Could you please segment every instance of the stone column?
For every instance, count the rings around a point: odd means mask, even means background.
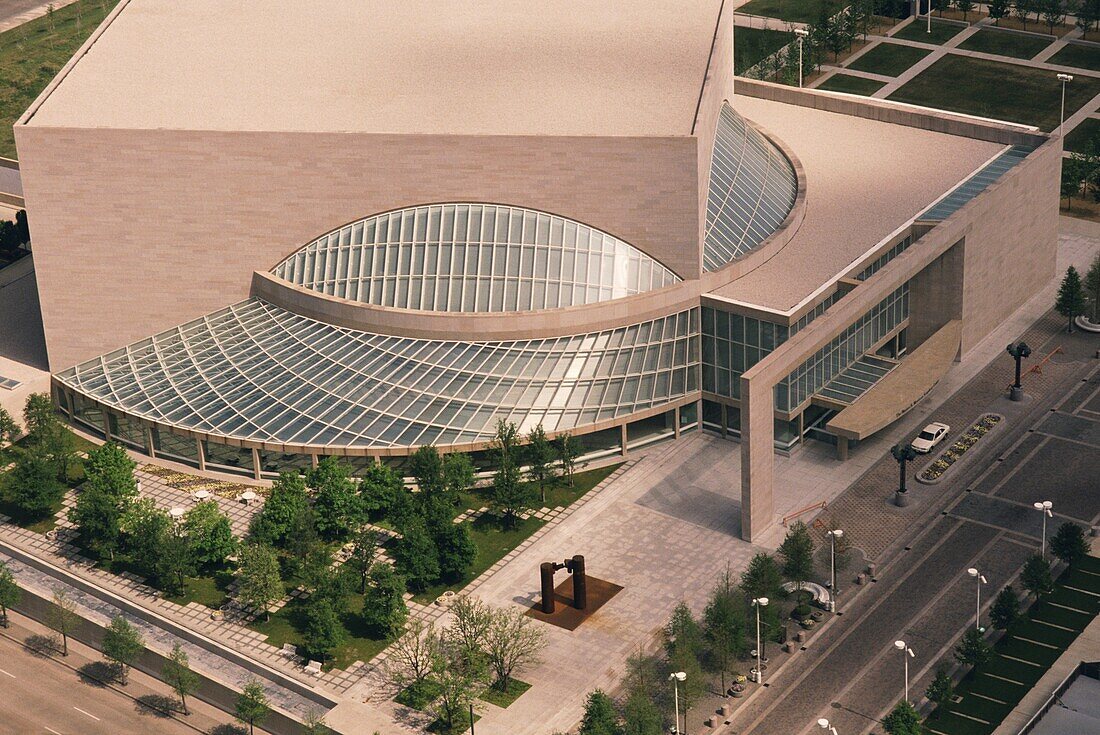
[[[680,438],[680,408],[678,405],[674,410],[674,434],[675,438]]]
[[[198,461],[198,469],[203,472],[206,468],[206,465],[203,444],[202,446],[202,439],[195,439],[196,444]]]
[[[844,462],[848,459],[848,452],[849,448],[848,443],[848,437],[837,436],[836,455],[837,460]]]
[[[260,450],[257,448],[252,448],[252,454],[254,467],[253,470],[253,478],[258,481],[262,479],[261,472],[262,472]]]
[[[621,455],[625,457],[628,453],[628,439],[627,424],[623,423],[620,427],[621,431]]]
[[[741,376],[741,469],[742,491],[741,504],[742,538],[749,541],[759,541],[764,531],[774,522],[774,500],[773,495],[774,473],[774,403],[772,386],[763,381],[753,381]]]

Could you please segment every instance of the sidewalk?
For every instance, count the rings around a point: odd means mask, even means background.
[[[136,706],[146,708],[153,716],[173,719],[197,732],[206,733],[235,721],[232,716],[194,697],[188,697],[187,702],[190,716],[178,711],[166,711],[163,707],[178,707],[179,701],[175,693],[161,681],[134,668],[129,672],[127,685],[123,686],[112,680],[100,678],[105,671],[102,665],[105,660],[98,651],[70,637],[68,644],[68,656],[62,657],[60,653],[45,654],[59,668],[69,669],[75,679],[92,679],[91,686],[100,686],[117,693],[134,702]],[[9,611],[9,628],[0,628],[0,636],[15,642],[42,657],[41,648],[33,644],[44,638],[50,638],[56,635],[53,631],[23,615]],[[57,680],[61,680],[67,674],[59,673]],[[256,733],[267,732],[257,728]]]

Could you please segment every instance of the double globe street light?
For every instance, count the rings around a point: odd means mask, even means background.
[[[674,724],[670,732],[673,735],[678,735],[682,732],[679,728],[680,721],[678,698],[678,684],[685,681],[687,677],[685,671],[670,673],[668,679],[674,683]],[[685,722],[685,730],[686,728],[686,720]]]
[[[1033,507],[1042,514],[1041,556],[1045,559],[1046,547],[1046,538],[1047,518],[1053,516],[1052,511],[1053,503],[1048,500],[1046,501],[1040,501],[1033,503]]]
[[[831,725],[830,720],[823,718],[817,720],[818,727],[829,732],[832,735],[839,735],[835,727]]]
[[[766,607],[769,603],[768,597],[752,598],[752,604],[756,610],[756,635],[757,643],[755,652],[757,661],[756,668],[750,673],[754,674],[754,682],[763,683],[763,652],[761,634],[761,608]]]
[[[975,621],[975,629],[983,633],[983,629],[980,625],[981,597],[981,591],[982,585],[987,583],[987,579],[982,575],[978,569],[972,567],[967,570],[968,575],[975,578],[977,582],[977,595]]]
[[[907,646],[906,642],[902,640],[896,640],[893,646],[902,652],[904,663],[904,700],[908,703],[909,679],[908,667],[909,659],[915,657],[913,650]]]

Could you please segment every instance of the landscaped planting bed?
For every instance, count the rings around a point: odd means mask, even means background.
[[[735,60],[734,65],[736,74],[741,74],[794,40],[794,35],[786,31],[752,28],[737,26],[734,30],[734,50]]]
[[[1024,59],[1031,59],[1055,40],[1052,38],[1015,32],[983,28],[968,38],[960,44],[959,48],[968,50]]]
[[[895,33],[892,37],[901,39],[941,45],[961,32],[966,26],[957,23],[953,23],[932,19],[931,33],[927,32],[927,22],[922,18],[909,24],[904,28]]]
[[[816,87],[817,89],[869,96],[885,86],[885,82],[839,73],[830,77]]]
[[[847,66],[851,69],[894,77],[898,76],[928,55],[931,51],[900,44],[884,42],[872,48]]]
[[[737,12],[744,14],[762,16],[799,23],[816,23],[820,18],[823,11],[830,16],[840,11],[847,4],[839,0],[751,0],[747,3],[739,7]]]
[[[1016,64],[997,62],[949,53],[888,97],[893,100],[1037,126],[1046,131],[1055,129],[1059,122],[1061,86],[1049,71]],[[1100,92],[1100,79],[1078,76],[1066,89],[1065,115],[1069,117]]]
[[[1049,59],[1048,63],[1067,66],[1096,71],[1100,71],[1100,46],[1074,43],[1070,42]]]
[[[987,414],[971,425],[958,440],[957,440],[936,459],[918,474],[918,480],[927,483],[937,482],[948,469],[952,466],[983,437],[1002,421],[1002,417],[995,414]]]

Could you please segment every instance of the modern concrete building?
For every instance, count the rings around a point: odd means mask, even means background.
[[[589,452],[619,451],[701,427],[741,440],[744,537],[755,538],[772,522],[772,455],[812,439],[836,443],[838,456],[912,407],[951,365],[1054,275],[1060,141],[1022,126],[733,78],[733,9],[719,0],[533,6],[520,0],[229,5],[208,0],[181,3],[124,0],[18,122],[16,133],[57,403],[74,422],[151,455],[260,478],[338,454],[357,466],[401,457],[422,444],[478,452],[486,447],[499,420],[579,436]]]

